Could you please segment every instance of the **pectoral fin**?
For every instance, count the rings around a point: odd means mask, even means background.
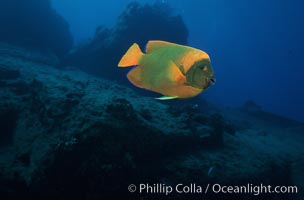
[[[167,75],[168,79],[172,82],[179,84],[182,84],[186,82],[186,78],[184,74],[181,71],[177,65],[172,61],[170,61],[169,64]]]

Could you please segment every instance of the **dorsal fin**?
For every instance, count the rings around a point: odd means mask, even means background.
[[[171,46],[175,46],[178,45],[173,43],[157,40],[152,40],[148,42],[146,46],[146,53],[149,53],[155,50],[163,47]]]
[[[134,43],[127,51],[121,59],[118,65],[118,67],[128,67],[136,65],[138,65],[139,61],[142,57],[144,55],[141,50],[138,44]]]

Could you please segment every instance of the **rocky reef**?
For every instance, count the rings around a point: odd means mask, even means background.
[[[101,26],[96,29],[96,33],[93,39],[87,43],[77,47],[67,56],[65,64],[68,66],[76,67],[89,73],[120,82],[125,84],[129,84],[125,77],[126,72],[125,69],[118,70],[112,66],[117,66],[118,62],[127,49],[135,42],[139,44],[143,51],[148,40],[163,40],[182,44],[186,44],[188,35],[188,31],[183,21],[181,16],[172,14],[171,10],[163,4],[151,4],[142,5],[134,1],[133,3],[129,4],[119,18],[116,25],[112,28],[108,28]],[[172,30],[179,30],[173,33]]]
[[[210,199],[225,199],[227,194],[183,194],[173,193],[168,196],[152,194],[129,193],[128,184],[151,183],[160,183],[171,185],[179,183],[188,184],[194,183],[202,185],[217,183],[231,185],[247,184],[296,185],[303,188],[303,177],[302,164],[304,154],[302,150],[303,137],[300,133],[304,125],[296,121],[278,129],[276,124],[240,109],[210,109],[202,112],[199,104],[165,105],[152,98],[141,97],[130,89],[110,81],[88,75],[77,70],[57,70],[52,65],[34,61],[31,56],[20,56],[23,50],[19,50],[19,55],[6,53],[0,55],[0,181],[0,196],[4,199],[153,199],[186,199],[201,199],[206,196]],[[297,199],[295,195],[281,195],[267,194],[258,196],[269,199]],[[252,194],[230,194],[231,199],[251,199]],[[17,47],[6,45],[6,49],[14,49]],[[203,102],[206,108],[208,102]],[[28,50],[23,54],[30,54]]]
[[[73,45],[73,40],[67,22],[51,8],[51,2],[48,0],[28,0],[24,1],[16,0],[0,0],[0,42],[9,43],[46,52],[52,53],[61,59],[63,58]]]

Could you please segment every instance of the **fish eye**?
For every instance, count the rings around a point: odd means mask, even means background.
[[[207,71],[207,66],[202,65],[198,67],[200,69],[204,71]]]

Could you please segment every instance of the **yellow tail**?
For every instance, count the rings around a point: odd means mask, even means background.
[[[133,66],[139,64],[139,61],[144,54],[143,53],[138,45],[139,44],[134,43],[128,50],[121,59],[118,65],[118,67],[126,67]]]

